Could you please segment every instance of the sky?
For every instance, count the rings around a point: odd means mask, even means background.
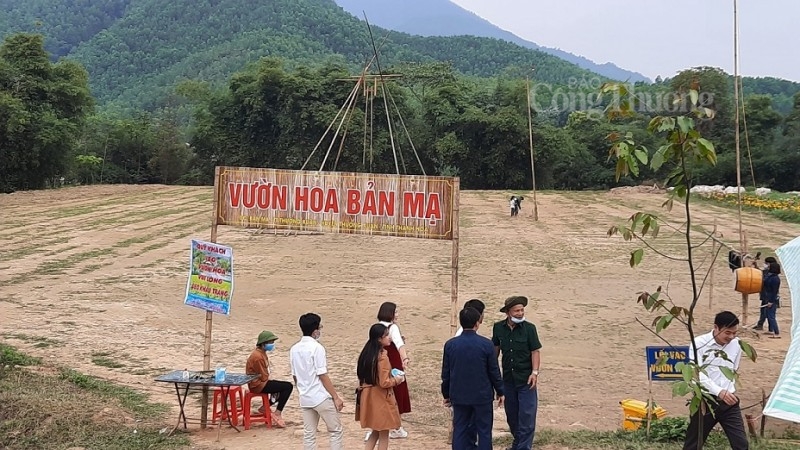
[[[695,66],[714,66],[733,74],[734,65],[733,0],[465,0],[449,0],[502,28],[539,45],[561,49],[600,63],[611,62],[622,68],[639,72],[652,79],[659,75],[663,78],[674,76],[678,71]],[[742,76],[771,76],[800,82],[800,60],[796,47],[799,43],[800,0],[738,0],[739,40],[739,71]]]

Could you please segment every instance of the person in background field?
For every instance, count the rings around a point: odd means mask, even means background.
[[[697,365],[705,366],[705,371],[700,373],[700,382],[710,394],[716,398],[716,402],[703,401],[699,410],[691,416],[684,443],[683,450],[697,450],[698,442],[701,431],[704,444],[712,428],[719,422],[733,450],[748,450],[749,446],[738,398],[735,394],[736,389],[735,382],[727,378],[722,371],[723,367],[734,371],[738,370],[742,353],[737,336],[739,320],[733,312],[723,311],[715,316],[713,331],[697,337],[690,345],[690,357],[694,358],[695,347],[698,355]],[[703,430],[699,429],[699,414],[703,414]]]
[[[246,373],[260,376],[247,384],[251,393],[256,393],[277,394],[277,404],[276,409],[272,416],[273,425],[279,428],[284,428],[286,425],[282,418],[282,412],[293,390],[293,385],[289,382],[273,380],[270,379],[270,365],[267,353],[273,351],[275,347],[275,342],[278,338],[275,334],[270,331],[265,330],[260,333],[257,339],[256,347],[251,353],[246,363]],[[259,410],[260,415],[264,413],[266,408],[271,406],[265,403]]]
[[[764,259],[765,264],[762,270],[762,287],[759,295],[761,303],[759,320],[753,329],[760,331],[763,331],[763,325],[766,320],[767,322],[767,304],[769,303],[766,299],[766,295],[765,291],[766,287],[765,279],[769,273],[770,264],[778,262],[774,257],[768,257]],[[774,332],[774,331],[768,321],[768,332]]]
[[[469,308],[473,308],[480,313],[480,318],[479,323],[482,324],[484,316],[483,314],[485,309],[485,304],[481,300],[477,299],[471,299],[464,303],[463,309]],[[461,335],[463,331],[463,328],[460,324],[454,336],[455,338]]]
[[[780,280],[781,266],[776,262],[771,262],[769,266],[767,273],[763,281],[765,300],[768,303],[762,308],[765,309],[770,331],[774,334],[769,338],[780,339],[780,332],[776,317],[777,310],[780,306],[779,301]]]
[[[304,444],[304,450],[316,450],[316,434],[320,416],[325,423],[330,436],[330,450],[343,450],[343,430],[339,415],[344,406],[343,401],[336,391],[328,375],[326,351],[318,341],[321,334],[322,326],[320,316],[309,312],[300,317],[299,324],[304,337],[290,349],[291,371],[299,393],[300,405],[303,416],[304,432],[303,436]]]
[[[459,320],[464,330],[462,335],[448,340],[443,351],[441,392],[444,398],[444,405],[453,407],[453,429],[452,450],[476,449],[481,450],[492,450],[493,402],[496,394],[499,406],[503,405],[503,383],[493,346],[490,340],[477,334],[480,325],[481,313],[474,308],[466,307],[459,313]]]
[[[403,375],[391,376],[392,369],[386,349],[390,344],[390,338],[388,328],[384,325],[379,323],[373,325],[369,331],[369,339],[363,348],[357,362],[357,374],[359,381],[355,419],[360,422],[362,428],[370,428],[372,431],[365,445],[365,450],[373,450],[377,444],[379,450],[386,450],[389,446],[389,431],[399,428],[401,424],[400,415],[394,395],[393,388],[398,385],[404,383],[405,379]]]
[[[389,360],[393,369],[398,369],[406,373],[410,363],[404,339],[396,322],[398,317],[396,304],[391,302],[384,302],[379,309],[377,317],[380,323],[384,325],[389,329],[390,343],[386,348]],[[400,415],[412,412],[408,385],[407,381],[394,387],[394,394]],[[405,429],[401,426],[397,429],[390,431],[389,437],[393,439],[400,438],[405,438],[409,435]],[[369,432],[364,440],[369,440]]]
[[[508,425],[513,438],[512,450],[530,450],[533,443],[538,405],[538,378],[541,361],[540,351],[541,345],[535,325],[525,320],[525,309],[529,300],[522,296],[513,296],[506,299],[504,306],[500,311],[506,313],[507,318],[494,324],[492,338],[497,358],[502,352],[503,391],[505,395],[505,411]]]

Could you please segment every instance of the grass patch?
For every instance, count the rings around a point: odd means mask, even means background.
[[[8,366],[12,367],[19,366],[31,366],[40,364],[41,360],[38,358],[26,355],[18,351],[13,347],[0,343],[0,377],[3,376],[4,367]],[[0,421],[3,419],[0,416]]]
[[[18,248],[18,249],[0,254],[0,261],[7,261],[21,259],[27,256],[35,254],[48,246],[63,242],[63,239],[54,239],[45,241],[35,245]]]
[[[33,449],[52,450],[76,447],[91,449],[117,449],[122,450],[147,449],[160,450],[189,448],[189,440],[183,435],[167,437],[159,432],[166,409],[164,405],[149,403],[145,395],[71,370],[63,370],[57,375],[47,375],[45,371],[32,371],[22,368],[0,371],[0,448],[12,450]],[[0,362],[6,362],[9,358],[31,364],[40,362],[0,343]]]
[[[72,217],[92,213],[98,210],[103,204],[93,204],[87,206],[73,207],[62,209],[57,210],[53,212],[53,214],[49,215],[49,219],[58,219]]]
[[[79,274],[87,274],[95,271],[105,266],[104,264],[93,264],[85,266],[83,269],[79,270]]]
[[[590,431],[586,430],[576,431],[561,431],[545,429],[536,432],[535,441],[535,446],[559,446],[564,449],[577,450],[679,450],[683,448],[683,431],[679,436],[673,433],[658,438],[654,433],[652,439],[648,440],[643,429],[634,432],[622,431]],[[750,450],[796,450],[798,445],[791,443],[783,443],[777,440],[762,439],[757,442],[750,440]],[[721,431],[713,431],[704,446],[704,450],[722,450],[731,449],[727,439]],[[503,448],[511,444],[511,439],[505,437],[494,439],[495,448]],[[674,420],[666,426],[674,428]],[[671,418],[680,421],[687,421],[683,418]]]
[[[110,368],[120,368],[125,367],[125,365],[109,357],[111,355],[106,352],[93,352],[91,360],[96,365],[105,367]]]
[[[129,388],[121,386],[69,369],[61,369],[59,379],[63,381],[67,381],[86,391],[109,400],[114,400],[119,402],[121,406],[135,415],[143,419],[161,419],[168,410],[166,405],[148,402],[146,395]]]
[[[125,248],[135,244],[139,244],[147,242],[156,236],[154,235],[148,235],[144,236],[140,236],[127,239],[119,242],[113,245],[114,248]]]
[[[44,262],[32,273],[36,275],[50,275],[63,274],[65,270],[69,269],[88,259],[96,258],[104,256],[112,256],[116,254],[116,252],[105,249],[99,249],[80,253],[57,260]]]
[[[40,336],[32,336],[24,334],[14,333],[4,333],[3,336],[10,339],[15,339],[26,342],[30,342],[34,343],[34,346],[38,348],[45,348],[53,346],[58,346],[62,344],[57,341],[46,337]]]

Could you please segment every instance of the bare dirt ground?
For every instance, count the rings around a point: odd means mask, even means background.
[[[0,201],[0,334],[3,340],[45,360],[146,391],[157,401],[176,404],[172,388],[153,383],[154,376],[172,369],[202,368],[204,312],[183,305],[190,238],[209,238],[212,189],[154,186],[100,186],[2,195]],[[690,289],[684,265],[646,253],[644,264],[633,270],[627,265],[632,244],[605,235],[609,225],[621,223],[635,210],[658,212],[664,195],[637,193],[539,193],[539,222],[532,221],[532,198],[527,196],[520,217],[507,217],[507,194],[502,192],[461,192],[460,303],[477,296],[489,304],[482,334],[489,335],[491,322],[503,318],[497,311],[507,296],[519,294],[532,298],[526,317],[537,325],[543,344],[539,428],[609,430],[621,426],[620,399],[648,397],[643,347],[661,342],[635,322],[637,317],[648,324],[652,319],[635,301],[637,292],[665,285],[676,303],[688,306]],[[327,347],[332,378],[345,399],[346,448],[361,448],[363,433],[352,419],[355,362],[382,301],[399,303],[400,327],[407,338],[414,367],[408,373],[414,412],[404,418],[410,438],[392,442],[393,449],[446,449],[447,414],[438,395],[441,349],[450,332],[450,242],[336,235],[282,236],[221,226],[218,241],[234,247],[236,284],[231,317],[215,316],[211,365],[224,364],[229,372],[241,370],[259,332],[268,328],[281,337],[272,359],[276,379],[288,379],[288,348],[300,338],[296,319],[305,311],[321,314],[324,325],[322,343]],[[789,341],[790,307],[779,310],[783,340],[750,338],[759,353],[758,363],[743,363],[741,397],[745,407],[760,400],[762,388],[769,392],[777,379]],[[194,443],[205,448],[301,448],[301,418],[294,393],[284,416],[295,425],[283,430],[253,429],[240,433],[224,428],[221,444],[213,443],[217,432],[193,430]],[[800,227],[748,213],[745,218],[750,248],[771,251],[800,233]],[[701,332],[709,328],[714,313],[722,309],[742,310],[723,252],[716,264],[713,309],[708,309],[706,293],[698,313]],[[738,242],[735,211],[700,203],[695,207],[694,226],[710,230],[716,219],[725,241]],[[672,399],[669,385],[655,385],[655,400],[673,414],[685,414],[683,399]],[[658,241],[665,252],[681,255],[681,238],[663,229]],[[678,344],[689,342],[685,332],[675,327],[664,335]],[[709,267],[710,244],[698,250],[701,269]],[[503,412],[497,411],[494,424],[498,432],[506,429]],[[758,312],[757,297],[750,300],[750,323]],[[682,210],[676,208],[668,216],[677,223],[682,221]],[[196,399],[191,400],[190,413],[200,415]],[[320,448],[327,448],[326,435],[320,432]],[[784,282],[783,298],[790,298]]]

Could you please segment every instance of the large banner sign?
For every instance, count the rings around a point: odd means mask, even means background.
[[[217,223],[221,225],[272,228],[340,233],[395,236],[451,240],[453,236],[453,210],[458,200],[454,187],[457,178],[359,173],[299,171],[272,169],[221,167],[217,184]]]

